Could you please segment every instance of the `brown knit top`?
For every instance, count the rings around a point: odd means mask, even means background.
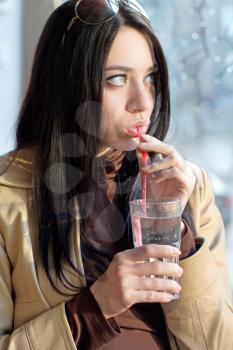
[[[100,275],[101,268],[98,268],[98,263],[94,258],[88,257],[87,258],[84,253],[83,258],[84,269],[87,276],[87,287],[82,290],[78,295],[66,303],[66,309],[67,317],[77,348],[82,350],[89,349],[100,349],[111,350],[119,349],[136,350],[142,349],[153,350],[170,350],[163,313],[159,303],[141,303],[136,304],[121,314],[113,318],[105,319],[94,297],[90,291],[89,287]],[[120,179],[119,175],[122,168],[122,163],[125,155],[122,151],[110,150],[103,156],[103,160],[105,169],[104,180],[99,178],[96,180],[95,193],[95,199],[86,230],[86,234],[89,242],[95,250],[96,254],[100,253],[104,266],[102,273],[107,267],[116,253],[123,250],[133,248],[125,229],[125,219],[122,213],[122,200],[125,194],[120,187]],[[181,258],[189,256],[190,252],[193,252],[195,247],[193,236],[191,231],[186,224],[186,229],[182,236],[181,250],[182,254]]]

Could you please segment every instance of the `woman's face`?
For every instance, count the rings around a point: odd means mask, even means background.
[[[145,133],[148,128],[155,101],[154,73],[156,69],[152,46],[149,41],[141,33],[134,29],[126,26],[121,28],[113,42],[107,61],[105,72],[105,80],[103,94],[102,117],[101,128],[102,132],[101,134],[103,146],[128,151],[136,148],[139,142],[138,133]]]

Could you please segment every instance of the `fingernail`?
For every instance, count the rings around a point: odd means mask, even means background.
[[[172,295],[167,296],[166,300],[168,301],[168,302],[173,300],[174,298],[175,297],[171,294]]]
[[[146,139],[150,139],[151,137],[151,136],[147,134],[143,134],[140,136],[142,136]]]
[[[177,248],[174,247],[173,250],[173,254],[176,255],[180,255],[181,253],[181,251]]]

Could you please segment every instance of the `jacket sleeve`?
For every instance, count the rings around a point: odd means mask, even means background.
[[[6,252],[3,238],[0,233],[0,350],[13,350],[52,349],[61,350],[68,349],[72,350],[76,349],[65,313],[65,304],[63,303],[43,313],[34,319],[13,331],[13,318],[14,312],[13,291],[11,281],[11,266]]]
[[[200,169],[197,173],[197,181],[194,192],[191,197],[190,202],[192,212],[198,233],[198,237],[195,240],[197,250],[195,254],[181,261],[180,264],[184,271],[183,275],[180,282],[182,288],[179,300],[162,305],[169,333],[170,342],[173,349],[186,350],[218,350],[233,349],[232,324],[233,326],[233,311],[230,286],[228,274],[225,250],[225,237],[224,228],[221,216],[215,204],[211,182],[206,172]]]
[[[115,319],[113,318],[106,319],[103,314],[96,300],[90,291],[89,287],[85,287],[81,292],[72,299],[66,302],[66,312],[68,320],[73,336],[76,345],[78,349],[87,350],[96,349],[109,342],[115,337],[120,335],[121,331]]]
[[[0,235],[0,350],[39,350],[54,349],[58,350],[79,349],[93,349],[108,342],[115,336],[121,333],[117,324],[113,319],[107,321],[102,314],[97,303],[87,287],[75,297],[68,302],[59,305],[43,313],[12,332],[14,311],[13,292],[11,282],[11,269],[9,260],[4,245],[4,241],[2,235]],[[70,328],[70,317],[68,323],[67,313],[69,317],[72,310],[72,315],[76,322],[75,327],[76,334],[74,343],[72,331],[75,328]]]

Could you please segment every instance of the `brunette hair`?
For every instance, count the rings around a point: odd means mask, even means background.
[[[28,147],[35,147],[35,177],[34,204],[37,211],[39,232],[39,247],[44,268],[52,286],[61,294],[51,276],[51,266],[49,256],[52,252],[52,263],[57,277],[68,290],[77,291],[77,287],[67,280],[63,267],[64,260],[77,273],[83,275],[72,262],[70,241],[71,227],[78,214],[84,210],[89,198],[79,195],[92,190],[92,178],[95,171],[101,168],[101,157],[97,163],[97,168],[93,166],[100,142],[99,134],[100,126],[100,108],[102,101],[105,65],[113,41],[122,26],[128,26],[134,28],[151,40],[158,69],[156,77],[156,100],[149,130],[150,134],[161,140],[165,138],[169,126],[170,114],[170,103],[167,65],[162,49],[147,19],[122,2],[119,12],[115,18],[107,22],[93,26],[87,25],[77,20],[67,32],[67,27],[74,15],[75,1],[67,1],[55,10],[49,18],[41,35],[35,54],[29,86],[17,121],[16,142],[17,149]],[[101,260],[101,256],[88,242],[85,232],[85,222],[86,218],[81,216],[80,225],[82,254],[91,255],[96,261]],[[133,161],[127,168],[128,175],[134,171],[137,162]]]

